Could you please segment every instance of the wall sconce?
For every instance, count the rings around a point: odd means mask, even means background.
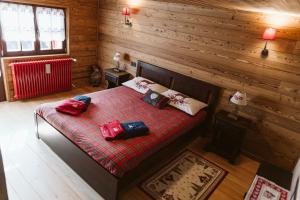
[[[131,15],[130,10],[128,7],[124,7],[122,13],[122,14],[125,18],[125,25],[126,25],[131,27],[132,25],[131,19],[130,18],[130,13]]]
[[[268,41],[270,41],[275,40],[276,36],[276,29],[272,28],[267,28],[264,32],[262,37],[265,41],[266,40],[265,46],[261,53],[262,58],[263,57],[267,57],[268,55],[268,51],[267,47]]]

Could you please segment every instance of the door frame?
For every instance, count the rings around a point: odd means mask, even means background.
[[[5,85],[4,80],[4,71],[2,69],[2,63],[3,51],[3,47],[1,42],[0,49],[0,53],[1,51],[0,58],[0,102],[5,101],[7,100],[6,95]],[[0,38],[2,38],[2,34],[1,25],[0,28]]]
[[[1,61],[1,56],[0,58],[0,102],[5,101],[6,101],[6,95],[4,81],[4,75],[2,70]]]

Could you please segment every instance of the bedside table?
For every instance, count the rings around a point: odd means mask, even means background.
[[[128,72],[124,71],[123,71],[118,72],[114,71],[114,68],[109,68],[111,69],[106,69],[104,70],[105,78],[108,82],[108,89],[111,88],[113,88],[119,86],[124,82],[128,81],[130,77],[130,74]]]
[[[232,165],[235,161],[240,152],[241,147],[247,130],[251,125],[252,121],[248,119],[239,116],[237,120],[228,117],[229,112],[221,111],[216,114],[214,118],[213,129],[213,137],[211,143],[206,146],[205,150],[214,152],[220,155],[229,160]]]

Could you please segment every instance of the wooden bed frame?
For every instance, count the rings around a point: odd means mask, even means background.
[[[149,166],[153,166],[168,157],[174,155],[174,151],[180,147],[184,138],[188,138],[190,134],[197,133],[199,129],[206,125],[211,118],[219,95],[220,88],[210,84],[181,74],[140,61],[138,61],[137,68],[137,76],[145,77],[167,87],[178,91],[204,102],[208,103],[207,114],[206,120],[190,132],[177,139],[176,141],[168,145],[157,153],[143,161],[134,169],[126,173],[121,179],[113,175],[91,158],[87,153],[83,151],[75,144],[67,138],[44,119],[35,113],[36,131],[37,137],[42,140],[65,162],[80,176],[105,199],[112,200],[118,199],[120,192],[126,189],[130,185],[131,185],[144,175],[146,171],[150,169]]]

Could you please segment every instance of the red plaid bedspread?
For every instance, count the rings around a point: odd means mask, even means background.
[[[139,163],[165,146],[181,135],[190,130],[202,121],[205,116],[205,112],[199,112],[196,116],[192,117],[172,107],[167,107],[161,110],[153,107],[147,104],[141,100],[142,95],[131,89],[122,86],[114,89],[88,94],[86,95],[92,97],[92,102],[88,109],[88,111],[76,117],[58,113],[54,108],[61,102],[40,105],[35,111],[61,132],[81,149],[86,152],[98,163],[105,168],[111,173],[118,177],[120,177],[130,170],[136,167]],[[103,138],[98,125],[103,124],[114,120],[118,120],[122,122],[135,121],[143,120],[150,130],[149,136],[138,137],[126,140],[107,141]]]

